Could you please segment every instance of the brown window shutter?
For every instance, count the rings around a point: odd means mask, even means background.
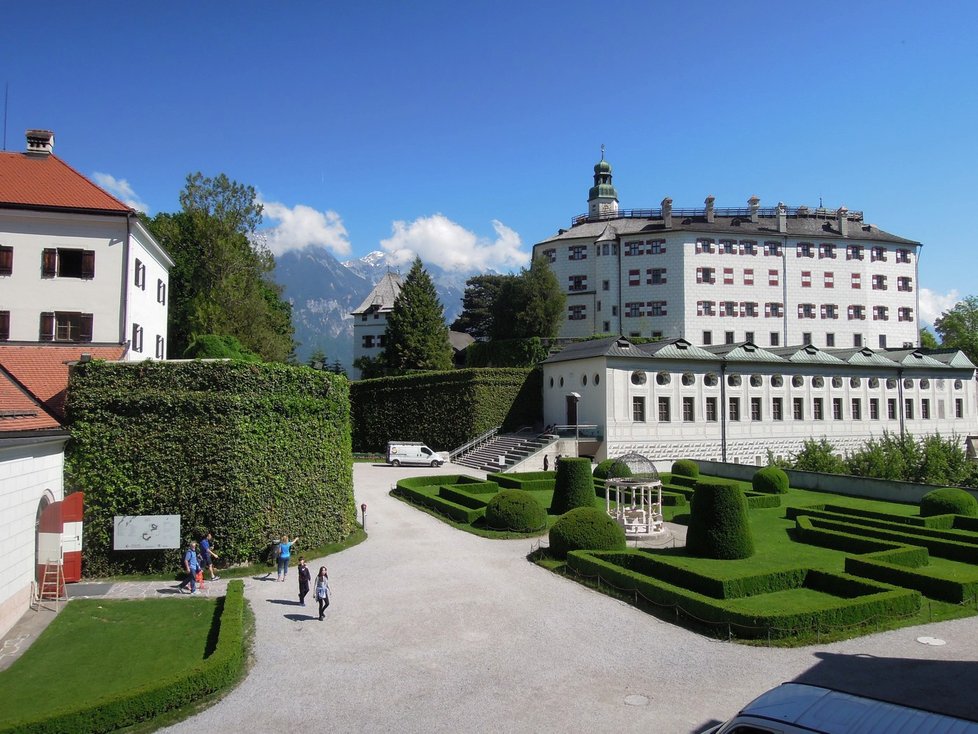
[[[54,313],[50,312],[43,312],[40,316],[40,326],[39,341],[53,341],[55,324]]]
[[[79,341],[91,342],[93,337],[93,314],[81,314],[79,322]]]
[[[54,249],[44,249],[42,253],[42,277],[55,277],[57,270],[57,251]]]
[[[9,311],[0,311],[0,341],[9,340],[9,318],[10,316]]]
[[[82,258],[82,278],[91,279],[95,277],[95,251],[91,250],[84,250]]]

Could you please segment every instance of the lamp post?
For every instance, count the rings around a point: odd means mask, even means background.
[[[362,515],[362,529],[365,530],[365,522],[367,506],[366,503],[362,503],[360,507]]]
[[[579,406],[581,395],[576,392],[572,392],[569,396],[574,401],[575,409],[575,456],[580,457],[579,446],[579,424],[580,426]]]

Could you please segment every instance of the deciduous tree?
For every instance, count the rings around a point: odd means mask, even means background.
[[[956,348],[964,352],[973,363],[978,364],[978,296],[969,296],[942,314],[935,322],[934,327],[941,339],[942,346]]]

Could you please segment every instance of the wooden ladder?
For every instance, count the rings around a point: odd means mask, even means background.
[[[56,612],[60,611],[60,602],[65,599],[64,574],[63,563],[59,560],[49,560],[45,562],[42,579],[38,586],[37,597],[38,611],[43,606]],[[54,606],[50,606],[53,601]]]

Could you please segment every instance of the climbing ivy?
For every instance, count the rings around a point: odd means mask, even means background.
[[[65,407],[71,436],[66,449],[66,492],[85,491],[84,562],[85,575],[175,569],[180,563],[180,551],[112,551],[113,519],[116,515],[181,514],[182,545],[206,529],[215,535],[215,549],[226,563],[253,561],[265,556],[273,539],[283,534],[300,537],[300,547],[315,547],[343,539],[355,526],[350,436],[348,384],[345,378],[305,367],[232,361],[109,363],[95,361],[72,368]]]

